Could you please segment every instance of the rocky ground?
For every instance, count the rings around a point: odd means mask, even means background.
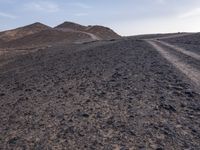
[[[199,91],[193,84],[189,78],[176,68],[156,51],[153,47],[146,42],[141,40],[133,40],[136,38],[125,38],[117,41],[99,42],[95,42],[69,46],[61,45],[50,47],[22,55],[13,56],[11,60],[0,66],[0,98],[1,102],[0,107],[0,149],[90,149],[141,150],[149,149],[162,150],[195,150],[200,149],[200,98]]]
[[[200,55],[200,33],[195,33],[197,34],[192,34],[190,35],[177,38],[164,39],[162,40],[172,44],[176,45],[180,47],[182,47],[188,50],[189,51],[195,52],[196,53]]]

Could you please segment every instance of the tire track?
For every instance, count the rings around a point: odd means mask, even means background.
[[[200,71],[196,69],[190,65],[182,61],[176,56],[171,54],[166,50],[158,44],[153,40],[145,40],[153,47],[165,58],[171,63],[178,69],[182,72],[190,79],[192,79],[190,80],[194,82],[193,83],[197,88],[199,91],[200,87]]]
[[[161,44],[162,45],[166,46],[175,50],[182,53],[195,59],[200,61],[200,55],[190,51],[188,51],[184,49],[174,45],[172,45],[163,41],[157,40],[153,40]]]

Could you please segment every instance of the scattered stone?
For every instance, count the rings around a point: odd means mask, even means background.
[[[89,114],[84,113],[81,115],[85,118],[88,118],[89,116]]]
[[[188,90],[186,91],[185,92],[185,93],[188,97],[193,98],[195,96],[195,92],[191,91],[193,90]]]
[[[5,96],[5,93],[0,93],[0,97]]]
[[[13,145],[17,144],[17,142],[18,138],[16,137],[13,138],[8,141],[8,143]]]
[[[166,104],[161,104],[160,107],[172,112],[176,112],[176,110],[172,105]]]
[[[43,51],[33,53],[34,58],[26,55],[14,57],[8,65],[1,66],[1,70],[12,69],[18,66],[22,67],[21,72],[16,73],[12,71],[4,75],[0,73],[0,103],[0,125],[1,129],[0,138],[0,149],[20,149],[22,145],[26,145],[26,149],[87,149],[124,150],[133,149],[144,150],[153,149],[157,150],[186,149],[199,149],[200,145],[199,138],[199,130],[200,98],[191,85],[189,80],[184,75],[180,75],[176,69],[157,52],[153,48],[143,41],[138,42],[130,37],[126,40],[120,40],[115,43],[114,42],[100,41],[91,43],[76,45],[72,45],[62,42]]]

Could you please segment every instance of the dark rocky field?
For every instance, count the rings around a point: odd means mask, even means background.
[[[194,34],[181,37],[175,38],[164,39],[164,41],[165,41],[172,44],[176,45],[180,47],[182,47],[188,50],[189,51],[195,52],[196,53],[200,55],[200,34],[198,33]]]
[[[163,57],[151,46],[147,42],[133,38],[125,38],[114,41],[95,42],[68,46],[60,44],[21,55],[11,55],[4,64],[0,66],[0,98],[1,102],[0,109],[0,149],[71,149],[101,149],[108,150],[112,149],[117,150],[144,150],[148,149],[157,150],[196,150],[200,149],[200,100],[199,90],[189,78]],[[0,58],[3,61],[3,54]]]

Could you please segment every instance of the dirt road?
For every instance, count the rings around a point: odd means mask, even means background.
[[[89,41],[93,40],[91,41],[97,41],[102,39],[100,38],[95,35],[94,34],[82,31],[78,31],[70,29],[59,28],[54,30],[58,30],[66,32],[70,32],[83,33],[89,35],[91,38]],[[79,43],[80,44],[85,42],[85,40],[83,41],[79,41],[75,43]]]
[[[151,45],[165,58],[171,63],[178,69],[182,72],[189,78],[191,79],[199,91],[200,87],[200,70],[199,70],[195,68],[189,64],[185,63],[183,60],[179,59],[179,57],[172,54],[166,49],[161,46],[164,45],[168,47],[174,49],[172,50],[177,51],[189,56],[195,59],[197,60],[195,61],[200,61],[200,55],[197,54],[189,51],[187,51],[182,48],[180,48],[176,46],[172,45],[162,41],[154,40],[147,40],[147,42]],[[200,91],[199,92],[200,94]]]

